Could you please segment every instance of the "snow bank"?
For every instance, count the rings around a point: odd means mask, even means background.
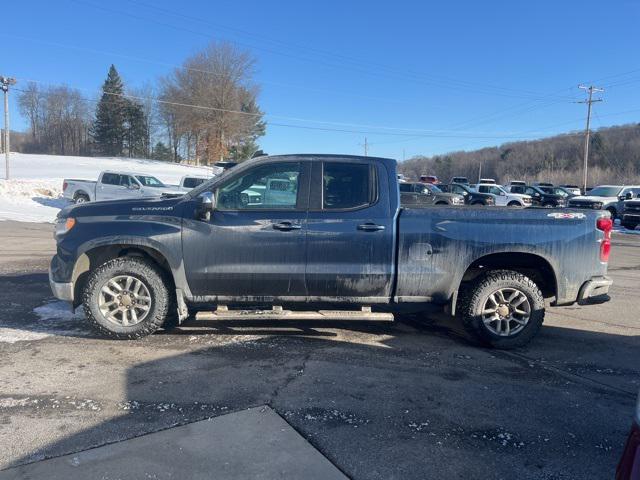
[[[211,175],[218,170],[207,167],[197,167],[143,159],[60,156],[11,153],[11,180],[0,180],[0,220],[12,220],[30,222],[53,222],[59,210],[69,203],[62,197],[62,183],[64,178],[77,178],[95,181],[102,170],[131,171],[150,174],[169,184],[178,184],[183,175]]]

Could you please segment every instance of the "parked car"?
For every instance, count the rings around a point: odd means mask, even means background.
[[[622,226],[630,230],[634,230],[640,223],[640,197],[636,197],[635,199],[630,199],[623,202],[623,209],[621,221]]]
[[[570,192],[574,195],[580,195],[582,194],[581,189],[576,185],[568,184],[564,184],[559,186],[563,188]]]
[[[602,185],[594,188],[589,191],[587,195],[576,196],[570,199],[568,203],[571,208],[578,208],[609,211],[613,219],[617,218],[623,211],[623,205],[625,200],[632,199],[640,194],[640,185],[622,186],[624,185]]]
[[[403,183],[408,181],[408,180],[404,174],[399,174],[401,173],[397,174],[397,178],[400,183]]]
[[[441,184],[437,187],[446,192],[455,193],[463,196],[465,204],[479,206],[496,206],[496,199],[495,195],[491,194],[480,193],[472,189],[470,185],[456,184]]]
[[[593,211],[565,215],[534,209],[521,210],[487,209],[480,216],[475,208],[401,208],[395,161],[383,158],[330,155],[286,155],[248,160],[182,196],[113,202],[99,202],[67,207],[60,212],[55,227],[57,251],[50,264],[50,284],[55,297],[83,307],[88,322],[110,338],[135,339],[177,323],[191,313],[218,305],[220,319],[233,314],[227,306],[274,306],[270,319],[292,319],[311,303],[317,308],[332,309],[305,313],[305,318],[393,319],[393,311],[441,308],[459,317],[467,330],[483,343],[500,349],[524,346],[538,333],[544,318],[546,297],[554,306],[604,300],[612,282],[607,273],[612,222],[606,213]],[[287,177],[294,195],[272,199],[265,195],[257,205],[246,204],[244,192]]]
[[[553,186],[539,186],[538,188],[544,192],[549,194],[558,195],[566,199],[572,198],[577,195],[572,193],[568,190],[563,187]]]
[[[640,396],[639,394],[631,429],[625,447],[617,468],[615,480],[640,480]]]
[[[97,181],[74,179],[63,179],[63,196],[77,204],[93,201],[113,200],[131,198],[153,197],[165,194],[174,194],[181,195],[185,192],[179,188],[167,186],[155,177],[147,174],[104,171],[99,176]]]
[[[401,206],[448,205],[464,205],[464,196],[457,194],[444,192],[434,185],[414,182],[410,183],[402,183],[399,185],[400,191]]]
[[[182,177],[179,185],[180,189],[184,191],[188,191],[200,185],[210,179],[212,177],[204,176],[187,175]]]
[[[496,206],[508,206],[512,207],[516,206],[527,207],[532,205],[532,198],[528,195],[507,192],[505,189],[498,185],[492,184],[478,184],[475,189],[479,192],[491,194],[495,195]]]
[[[543,187],[532,186],[511,185],[508,190],[512,193],[519,193],[529,195],[532,199],[533,206],[549,208],[560,207],[565,207],[567,204],[565,197],[557,194],[544,192]]]
[[[509,183],[510,184],[504,187],[508,187],[515,186],[520,186],[525,187],[527,182],[514,180]]]
[[[453,177],[451,181],[451,183],[463,184],[464,185],[469,185],[470,183],[467,177]]]
[[[434,184],[438,184],[440,183],[437,176],[433,175],[421,175],[420,178],[420,182],[425,183]]]
[[[552,187],[554,186],[553,183],[547,182],[535,182],[531,185],[539,187]]]

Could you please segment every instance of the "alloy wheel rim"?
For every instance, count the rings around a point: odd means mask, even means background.
[[[507,287],[499,289],[488,295],[483,305],[482,312],[482,320],[486,328],[493,333],[497,335],[506,337],[515,335],[522,331],[529,322],[531,314],[531,305],[529,300],[525,293],[516,288]]]
[[[143,321],[149,313],[151,308],[151,298],[148,287],[138,278],[128,275],[120,275],[114,277],[109,280],[102,286],[99,294],[98,303],[99,309],[106,320],[121,327],[128,327],[136,325]]]

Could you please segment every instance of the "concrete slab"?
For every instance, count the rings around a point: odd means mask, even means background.
[[[185,425],[73,454],[25,465],[0,472],[0,480],[35,479],[39,478],[73,480],[100,479],[104,480],[127,479],[261,479],[265,480],[280,479],[330,480],[347,478],[317,450],[312,446],[269,407],[263,406]]]

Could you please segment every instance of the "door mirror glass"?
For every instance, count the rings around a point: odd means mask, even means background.
[[[624,199],[628,200],[633,199],[633,193],[631,192],[627,192],[623,199]]]
[[[210,212],[215,209],[215,197],[213,192],[207,191],[200,194],[199,198],[201,203],[202,209]]]

